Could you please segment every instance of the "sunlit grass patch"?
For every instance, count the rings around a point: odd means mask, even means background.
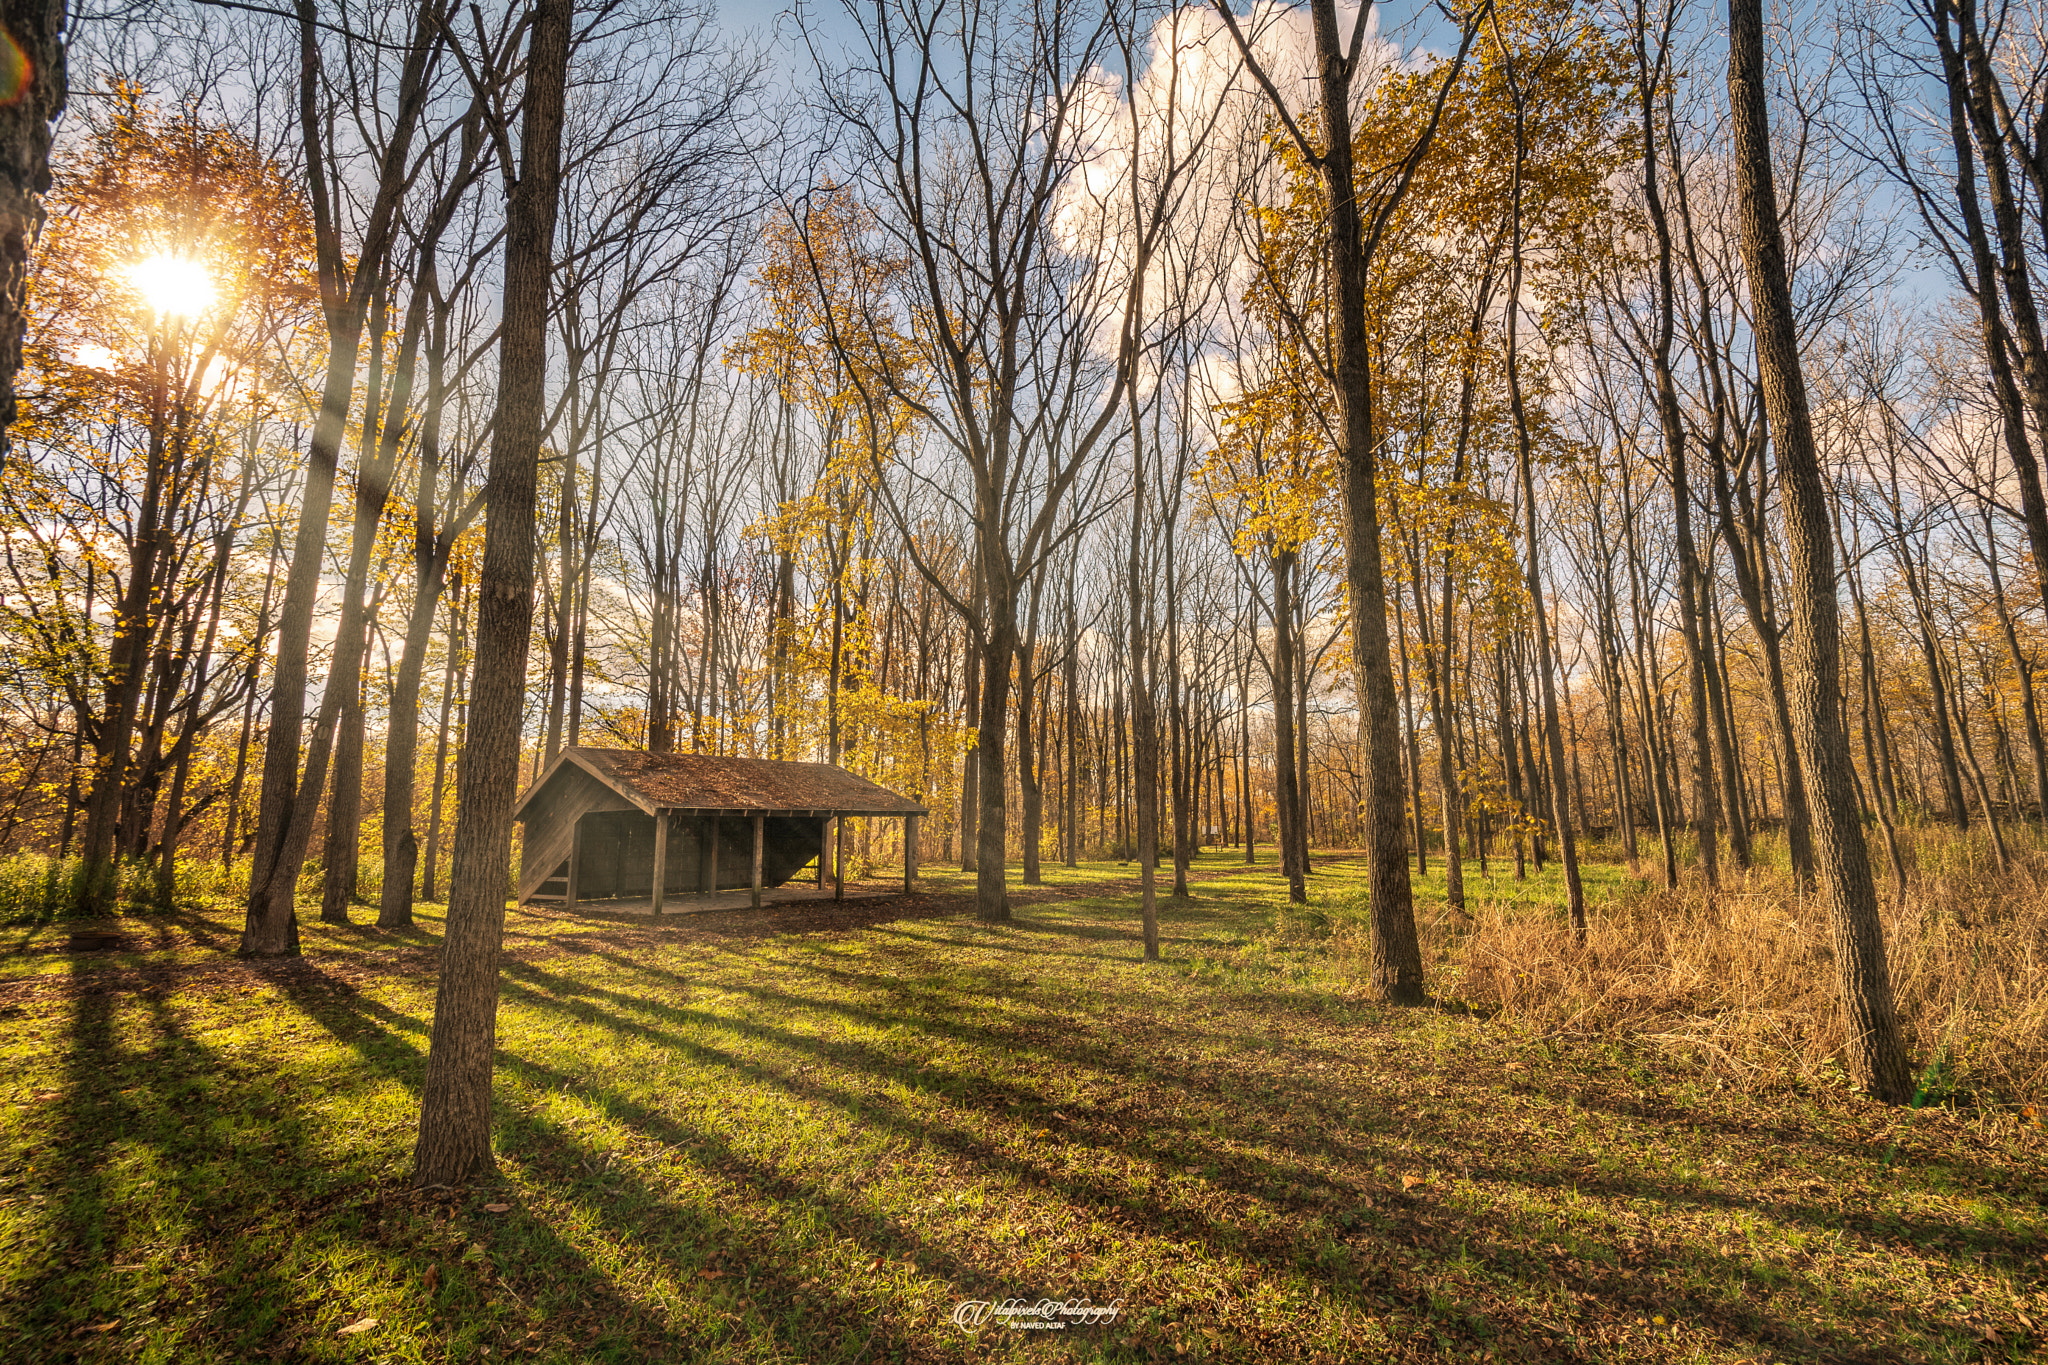
[[[1114,1360],[1669,1359],[2024,1358],[2038,1340],[2044,1184],[2032,1133],[2000,1115],[1902,1115],[1830,1089],[1758,1101],[1655,1049],[1538,1037],[1480,1014],[1390,1010],[1366,998],[1345,935],[1299,933],[1274,870],[1209,853],[1194,864],[1191,903],[1163,900],[1164,962],[1142,966],[1128,867],[1054,868],[1002,926],[974,921],[959,873],[939,868],[919,901],[811,919],[790,912],[638,922],[514,913],[498,1029],[498,1178],[461,1191],[410,1192],[405,1183],[433,989],[434,907],[404,936],[307,922],[303,965],[236,964],[232,905],[132,922],[132,952],[24,952],[41,963],[0,983],[8,1098],[0,1125],[0,1350],[8,1359],[962,1361],[1008,1356]],[[1125,1305],[1112,1325],[1074,1332],[963,1331],[951,1318],[961,1300],[1082,1296]],[[1355,859],[1329,857],[1311,879],[1312,906],[1354,907],[1364,879]]]

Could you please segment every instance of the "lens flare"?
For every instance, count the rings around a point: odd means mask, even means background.
[[[0,31],[0,107],[10,106],[19,101],[28,93],[32,85],[34,72],[33,64],[19,42],[10,34]]]
[[[153,257],[137,264],[129,271],[130,281],[143,296],[152,311],[164,316],[189,318],[204,312],[215,300],[215,287],[204,266],[194,259],[165,254]]]

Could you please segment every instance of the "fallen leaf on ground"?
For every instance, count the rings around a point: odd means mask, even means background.
[[[430,1264],[422,1276],[422,1285],[427,1292],[432,1293],[438,1289],[440,1282],[440,1272],[437,1264]]]
[[[374,1317],[364,1317],[339,1329],[336,1335],[353,1335],[363,1333],[375,1328],[380,1320]]]
[[[1405,1192],[1424,1182],[1422,1177],[1405,1173],[1401,1178],[1402,1187]]]
[[[512,1206],[508,1203],[492,1203],[484,1206],[484,1211],[491,1213],[501,1213],[509,1211]]]

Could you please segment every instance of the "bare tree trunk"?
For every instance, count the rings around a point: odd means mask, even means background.
[[[1522,236],[1522,188],[1527,149],[1524,100],[1510,54],[1501,53],[1515,111],[1516,152],[1511,205],[1510,278],[1506,308],[1506,366],[1511,412],[1516,435],[1517,467],[1522,491],[1527,587],[1531,603],[1542,723],[1548,757],[1550,812],[1564,870],[1569,915],[1576,940],[1583,946],[1587,932],[1585,904],[1570,813],[1564,748],[1557,705],[1547,607],[1541,573],[1531,439],[1519,368],[1519,320],[1523,265]]]
[[[1165,595],[1170,785],[1172,806],[1173,872],[1171,899],[1184,902],[1191,898],[1188,885],[1193,756],[1190,743],[1180,647],[1178,592],[1180,588],[1175,550],[1175,511],[1170,504],[1164,512],[1164,576],[1162,586]]]
[[[1127,615],[1129,660],[1128,686],[1134,742],[1135,792],[1134,835],[1140,871],[1141,923],[1144,961],[1160,959],[1156,883],[1157,845],[1157,731],[1152,694],[1151,644],[1146,603],[1143,546],[1146,541],[1144,445],[1135,391],[1129,394],[1132,454],[1132,513],[1126,567],[1125,599]]]
[[[2035,660],[2023,649],[2017,633],[2012,612],[2003,586],[1997,544],[1991,533],[1991,511],[1987,507],[1982,513],[1986,531],[1986,548],[1994,599],[2002,629],[2020,686],[2020,696],[2034,771],[2034,796],[2038,806],[2037,815],[2048,829],[2048,743],[2044,741],[2034,688]],[[1876,768],[1873,762],[1872,773],[1875,778]]]
[[[333,762],[334,777],[323,844],[323,869],[320,919],[325,923],[349,924],[348,909],[357,892],[360,849],[358,838],[360,824],[365,728],[359,679],[354,690],[340,702]]]
[[[1703,592],[1699,615],[1708,665],[1706,676],[1710,718],[1718,757],[1717,768],[1721,794],[1720,799],[1731,857],[1738,871],[1752,867],[1753,853],[1743,792],[1739,750],[1727,701],[1725,638],[1712,594],[1713,573],[1710,553],[1700,581]]]
[[[248,756],[258,703],[265,645],[270,629],[270,608],[279,559],[280,541],[274,534],[270,539],[266,573],[255,629],[249,646],[250,652],[245,684],[247,692],[236,753],[236,761],[222,823],[221,859],[224,870],[230,866],[235,855],[235,838],[240,818]]]
[[[982,649],[980,702],[976,754],[978,811],[976,821],[977,913],[982,922],[997,923],[1009,920],[1005,866],[1006,820],[1004,746],[1011,672],[1016,646],[1013,602],[997,602],[998,593],[990,591],[988,619],[992,630]]]
[[[1306,646],[1306,602],[1298,590],[1295,595],[1295,701],[1296,715],[1294,761],[1296,765],[1297,816],[1296,829],[1296,865],[1304,878],[1313,872],[1310,849],[1315,807],[1313,801],[1313,776],[1310,764],[1308,706],[1310,693],[1309,652]],[[1405,838],[1405,805],[1403,814]]]
[[[313,609],[325,568],[326,532],[367,307],[396,225],[399,204],[412,167],[411,145],[426,98],[429,71],[440,49],[442,7],[437,0],[421,5],[401,78],[398,102],[362,238],[354,246],[355,270],[352,277],[333,206],[322,134],[328,124],[318,104],[322,80],[313,0],[297,0],[301,56],[299,117],[314,215],[322,301],[327,323],[329,354],[322,396],[308,448],[298,527],[283,599],[246,918],[239,952],[248,956],[298,955],[299,945],[295,903],[297,875],[326,779],[324,752],[300,766]]]
[[[1354,663],[1366,766],[1366,842],[1371,884],[1371,974],[1374,987],[1390,1002],[1415,1005],[1426,997],[1414,917],[1406,845],[1406,815],[1399,757],[1400,731],[1388,637],[1377,499],[1378,438],[1375,431],[1365,279],[1382,234],[1433,139],[1445,97],[1461,72],[1478,19],[1467,19],[1456,59],[1445,68],[1431,121],[1400,162],[1390,187],[1378,198],[1369,219],[1360,203],[1354,160],[1351,95],[1364,55],[1364,12],[1356,18],[1347,52],[1334,0],[1310,0],[1323,136],[1314,144],[1295,126],[1285,100],[1257,61],[1226,0],[1216,0],[1216,8],[1307,164],[1319,173],[1327,198],[1326,238],[1334,342],[1330,356],[1338,418],[1336,436],[1342,500],[1342,537],[1352,618]]]
[[[459,687],[467,676],[459,664],[464,645],[464,627],[462,583],[458,577],[452,585],[450,606],[451,620],[446,664],[439,706],[433,782],[430,798],[428,837],[425,853],[425,873],[420,895],[426,902],[435,903],[443,826],[443,812],[446,787],[446,766],[449,748],[451,711]]]
[[[526,72],[519,176],[508,203],[497,413],[493,428],[470,730],[458,771],[460,812],[446,931],[424,1084],[414,1175],[416,1186],[458,1185],[495,1168],[491,1147],[491,1094],[500,954],[510,865],[510,841],[533,606],[533,573],[538,467],[545,411],[547,312],[557,209],[572,0],[535,0]]]
[[[1773,179],[1764,72],[1762,0],[1730,0],[1729,83],[1742,253],[1750,285],[1764,401],[1775,443],[1785,532],[1793,657],[1787,677],[1809,793],[1816,798],[1815,840],[1821,893],[1828,907],[1841,997],[1849,1024],[1848,1056],[1852,1075],[1872,1096],[1890,1103],[1906,1103],[1913,1095],[1911,1073],[1895,1009],[1874,884],[1858,815],[1853,765],[1839,702],[1839,622],[1827,493],[1813,440]]]
[[[1130,593],[1132,611],[1130,692],[1133,742],[1133,782],[1134,792],[1133,837],[1139,869],[1141,900],[1141,926],[1144,960],[1157,961],[1160,955],[1160,933],[1157,907],[1158,797],[1159,746],[1157,721],[1151,693],[1150,642],[1145,638],[1144,615],[1138,608],[1138,589],[1135,578],[1137,555],[1134,536],[1132,587]]]
[[[1400,664],[1400,688],[1409,804],[1412,815],[1418,877],[1428,875],[1427,833],[1421,792],[1420,751],[1415,728],[1404,596],[1398,580],[1395,586],[1395,612]],[[1418,586],[1418,616],[1422,612]]]
[[[1292,550],[1271,556],[1274,584],[1274,644],[1272,664],[1275,764],[1275,802],[1282,875],[1287,879],[1291,903],[1306,903],[1302,850],[1306,842],[1300,832],[1304,808],[1296,754],[1297,711],[1295,689],[1299,643],[1295,633],[1296,614],[1293,601],[1293,573],[1297,560]]]
[[[963,764],[960,809],[962,871],[977,871],[979,864],[978,821],[979,817],[981,765],[971,753]],[[982,664],[973,630],[963,631],[965,704],[963,717],[965,726],[979,734],[982,704],[981,697]],[[977,573],[976,605],[980,602]]]
[[[1065,657],[1063,661],[1063,705],[1065,740],[1065,793],[1068,836],[1065,851],[1065,866],[1077,867],[1082,834],[1081,775],[1079,730],[1080,726],[1079,688],[1079,647],[1080,635],[1074,597],[1074,574],[1070,573],[1067,581]]]
[[[420,463],[414,497],[414,593],[403,642],[401,661],[387,717],[385,789],[381,825],[383,864],[378,927],[404,928],[413,924],[413,903],[419,844],[413,828],[419,731],[419,696],[433,624],[442,596],[448,560],[460,527],[455,520],[438,534],[433,522],[439,496],[441,415],[445,399],[445,335],[443,318],[436,316],[428,345],[428,393],[421,424]],[[444,689],[442,704],[444,739],[447,697]]]
[[[1038,699],[1038,682],[1036,665],[1037,603],[1035,592],[1026,635],[1017,645],[1016,772],[1020,788],[1022,884],[1042,885],[1040,844],[1043,819],[1043,767],[1039,760],[1040,736],[1036,733],[1034,712]]]

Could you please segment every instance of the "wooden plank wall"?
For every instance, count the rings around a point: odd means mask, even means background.
[[[564,765],[549,782],[540,799],[529,806],[521,822],[523,827],[518,894],[523,903],[564,863],[570,853],[576,819],[591,811],[633,811],[632,803],[573,763]]]

